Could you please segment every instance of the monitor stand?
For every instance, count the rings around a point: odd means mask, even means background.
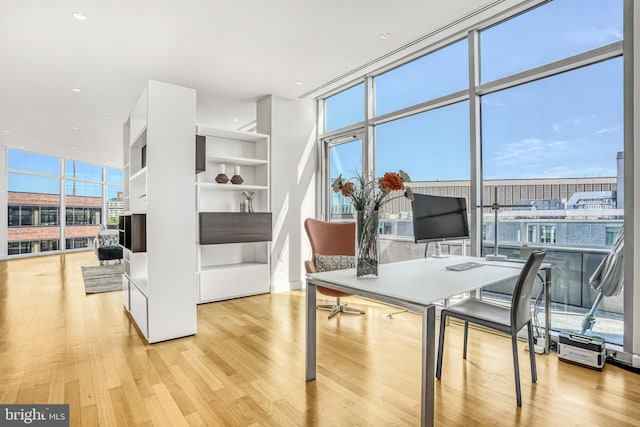
[[[435,243],[436,247],[436,253],[431,255],[431,257],[438,258],[447,258],[450,256],[447,254],[442,253],[442,248],[440,242],[437,242]]]
[[[507,260],[507,256],[506,255],[492,254],[494,255],[489,254],[491,255],[486,255],[485,259],[491,261],[505,261]]]

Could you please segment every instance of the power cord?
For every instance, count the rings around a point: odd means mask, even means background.
[[[539,272],[536,277],[540,280],[541,288],[538,294],[534,303],[533,318],[534,334],[536,338],[540,338],[541,335],[539,331],[542,328],[538,319],[539,314],[541,309],[540,307],[542,302],[545,291],[544,280]],[[547,339],[547,337],[544,338]]]

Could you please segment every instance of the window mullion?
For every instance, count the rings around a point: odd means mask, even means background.
[[[365,123],[363,139],[362,168],[363,173],[370,173],[375,174],[375,136],[374,127],[371,123],[374,116],[375,118],[375,101],[374,78],[370,76],[365,79]]]
[[[67,249],[65,235],[66,237],[66,196],[65,192],[66,188],[65,182],[66,170],[65,171],[66,163],[64,158],[60,158],[61,169],[61,175],[58,177],[60,182],[60,209],[61,213],[60,224],[59,249],[63,251]]]
[[[480,101],[480,97],[477,91],[480,80],[479,32],[473,29],[468,35],[468,39],[469,57],[468,61],[469,67],[469,90],[470,150],[470,187],[469,202],[471,242],[471,256],[481,256],[482,232],[482,208],[478,207],[482,204],[482,177]]]

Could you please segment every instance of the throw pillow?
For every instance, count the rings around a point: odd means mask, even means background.
[[[99,232],[96,238],[98,242],[97,247],[115,246],[119,246],[119,236],[117,230],[105,230],[100,232]]]
[[[356,266],[356,261],[355,256],[343,255],[327,255],[315,254],[315,264],[317,272],[321,272],[344,269],[353,268]]]

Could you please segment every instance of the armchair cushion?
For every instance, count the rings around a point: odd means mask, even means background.
[[[343,255],[329,255],[315,254],[314,264],[317,272],[322,272],[336,270],[346,269],[350,268],[354,268],[356,264],[355,256]]]
[[[119,234],[118,230],[102,230],[97,235],[94,240],[94,249],[96,253],[98,248],[102,247],[119,246]]]

